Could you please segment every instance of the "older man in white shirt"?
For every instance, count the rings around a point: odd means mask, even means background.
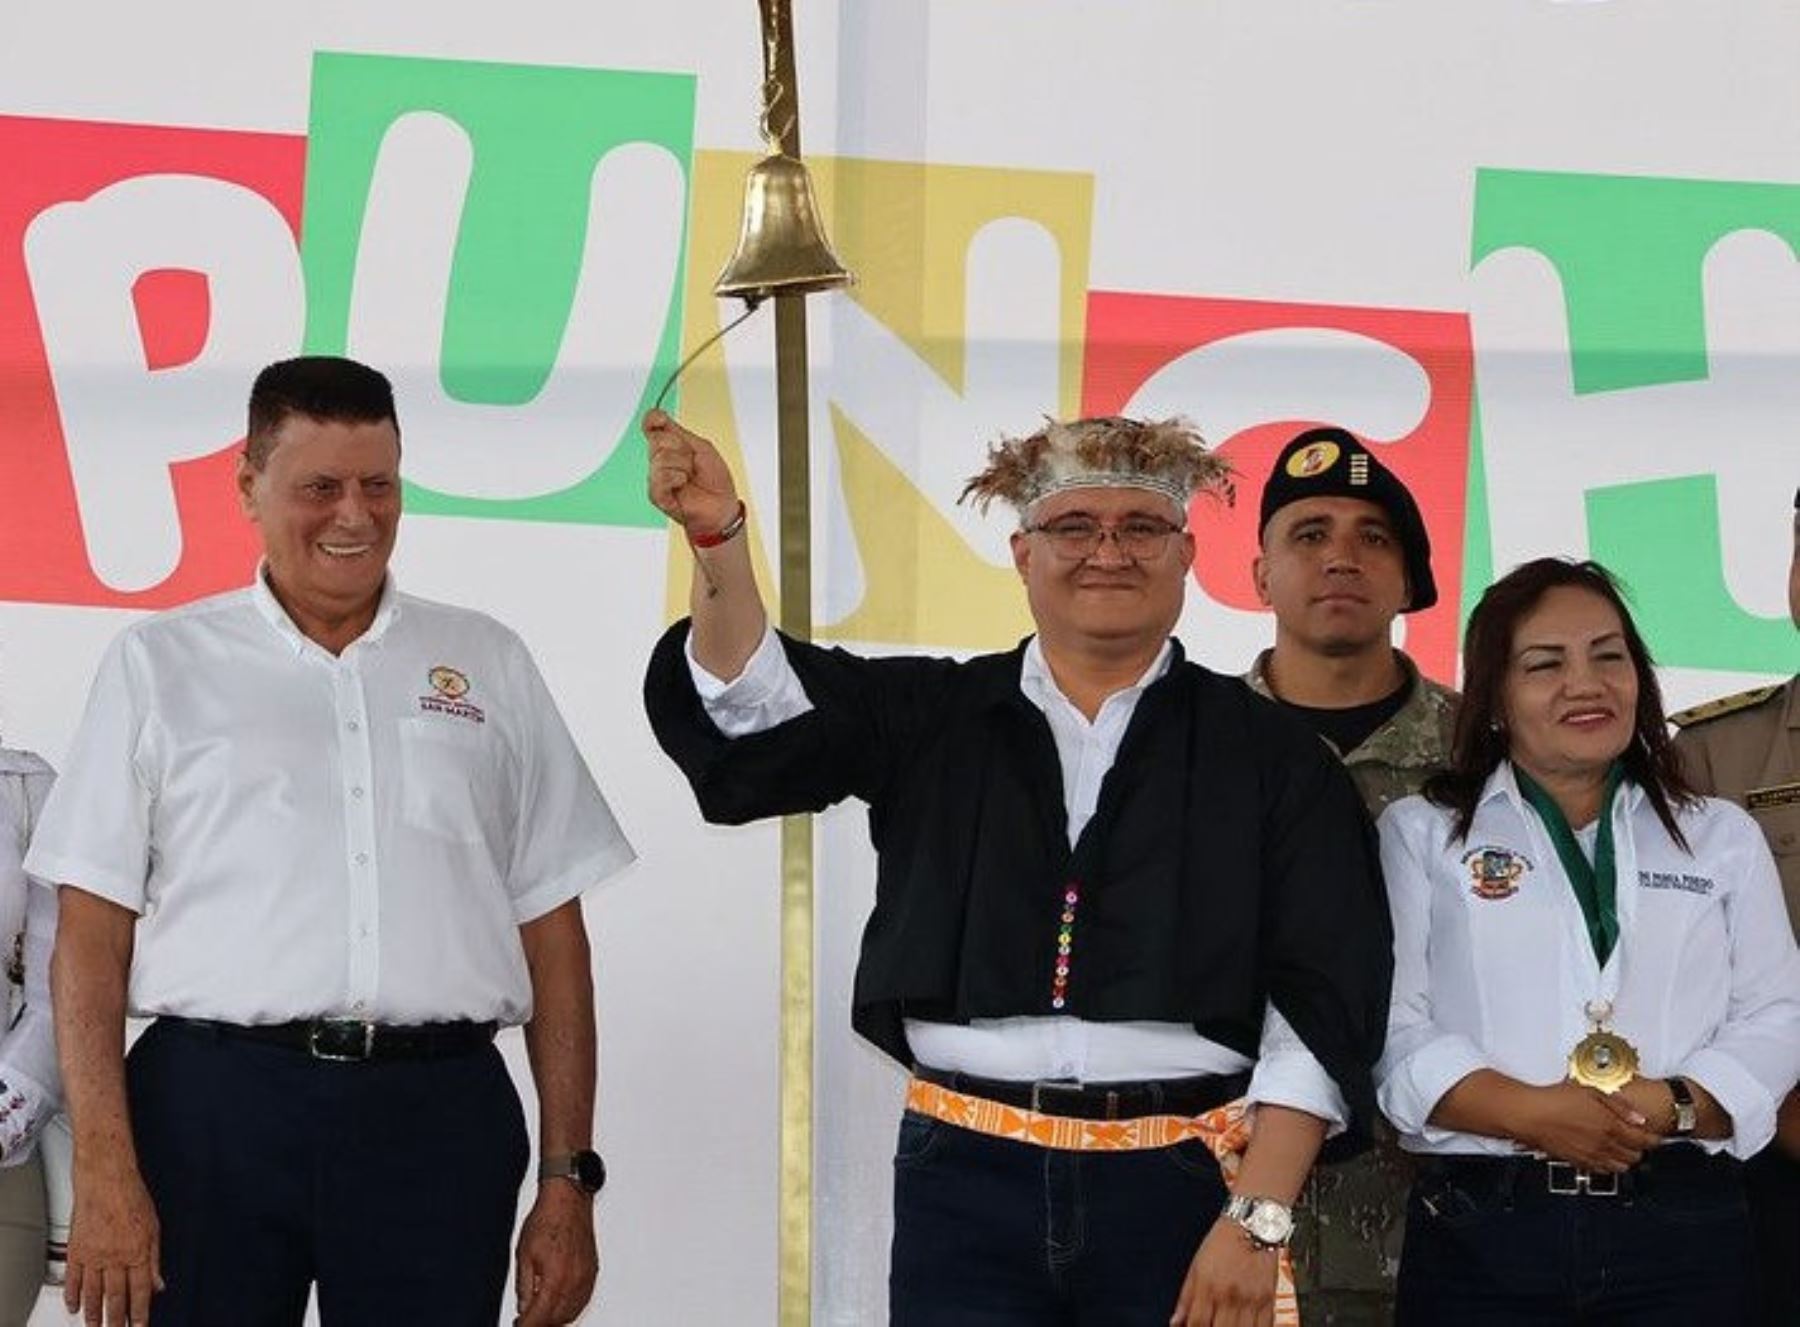
[[[487,616],[402,595],[386,572],[400,512],[399,432],[387,379],[349,360],[310,357],[269,366],[254,386],[239,491],[266,553],[252,587],[151,617],[125,630],[102,661],[81,727],[30,854],[30,870],[62,885],[62,926],[53,976],[75,1151],[76,1212],[66,1302],[93,1323],[221,1324],[300,1323],[314,1283],[325,1323],[494,1323],[499,1315],[516,1197],[529,1154],[520,1102],[492,1040],[498,1026],[523,1023],[540,1106],[541,1186],[517,1247],[521,1323],[568,1323],[591,1294],[597,1263],[590,1199],[604,1175],[591,1143],[595,1050],[590,955],[578,897],[633,856],[521,641]],[[122,1031],[126,1011],[157,1019],[125,1058]]]

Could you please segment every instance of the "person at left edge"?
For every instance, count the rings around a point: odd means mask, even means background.
[[[58,1127],[62,1099],[49,997],[48,966],[57,927],[55,890],[25,875],[22,858],[53,779],[51,768],[34,753],[0,746],[0,953],[4,958],[7,1015],[0,1038],[0,1327],[25,1327],[61,1251],[49,1198],[52,1187],[66,1177],[58,1166],[66,1158],[45,1140],[64,1138]]]
[[[161,1327],[301,1323],[313,1283],[326,1327],[496,1323],[529,1141],[518,1096],[492,1039],[498,1026],[522,1023],[540,1105],[541,1183],[517,1241],[519,1321],[532,1327],[571,1322],[589,1297],[598,1266],[590,1196],[603,1174],[591,1147],[595,1044],[590,958],[579,895],[633,858],[522,642],[487,616],[401,594],[387,568],[401,512],[399,427],[387,378],[353,361],[315,356],[269,365],[254,384],[237,488],[265,550],[252,586],[138,621],[111,645],[29,855],[28,869],[61,885],[61,930],[53,965],[59,1039],[75,1141],[75,1209],[65,1301],[92,1323],[154,1320]],[[156,1020],[123,1058],[126,1009]]]
[[[867,658],[786,638],[769,630],[743,535],[747,513],[716,447],[655,411],[646,418],[652,502],[681,525],[696,556],[692,619],[663,636],[649,666],[645,695],[656,737],[689,779],[707,818],[728,823],[864,799],[879,868],[855,983],[854,1029],[913,1072],[895,1158],[890,1327],[1159,1327],[1294,1322],[1276,1251],[1291,1228],[1290,1205],[1329,1126],[1367,1114],[1391,971],[1390,935],[1367,819],[1345,772],[1306,728],[1243,685],[1185,660],[1172,637],[1195,547],[1184,521],[1191,493],[1228,487],[1228,468],[1181,422],[1102,418],[1056,423],[996,447],[964,496],[1004,501],[1020,515],[1010,546],[1037,632],[1013,650],[969,659]]]

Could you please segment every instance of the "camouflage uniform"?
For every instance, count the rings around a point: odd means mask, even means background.
[[[1392,1323],[1394,1294],[1410,1175],[1406,1159],[1383,1128],[1379,1145],[1347,1161],[1316,1166],[1300,1196],[1291,1246],[1303,1322],[1306,1327],[1356,1327]],[[1447,765],[1458,695],[1422,675],[1402,653],[1398,657],[1412,687],[1403,708],[1355,749],[1341,755],[1373,818],[1394,801],[1417,792],[1427,778]],[[1265,651],[1244,678],[1254,691],[1275,700],[1264,679],[1270,652]]]

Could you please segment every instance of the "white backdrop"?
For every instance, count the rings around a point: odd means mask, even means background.
[[[819,624],[824,635],[890,649],[970,650],[1010,644],[1024,628],[998,521],[981,522],[950,502],[993,435],[1081,409],[1189,413],[1244,469],[1237,513],[1196,512],[1203,543],[1182,636],[1200,661],[1237,671],[1271,634],[1247,594],[1250,513],[1274,444],[1298,423],[1330,419],[1380,440],[1425,500],[1448,602],[1410,643],[1435,674],[1451,676],[1456,618],[1494,573],[1531,554],[1592,552],[1627,572],[1677,706],[1796,668],[1783,591],[1800,421],[1800,7],[1768,0],[1698,6],[1673,0],[1295,0],[887,1],[797,8],[803,131],[839,251],[863,279],[855,294],[811,300]],[[133,5],[13,0],[0,50],[0,722],[8,742],[61,758],[102,645],[136,614],[243,581],[250,553],[223,493],[250,372],[281,354],[348,349],[396,374],[413,484],[395,569],[409,591],[487,608],[523,632],[643,860],[588,902],[602,1014],[603,1274],[588,1324],[770,1323],[775,1313],[777,882],[774,830],[707,829],[649,737],[638,698],[643,657],[683,594],[686,573],[641,497],[641,446],[627,426],[675,356],[727,315],[707,292],[735,231],[739,185],[755,141],[759,37],[751,0],[666,0],[660,4]],[[872,885],[859,810],[824,817],[819,852],[815,1321],[849,1326],[883,1321],[888,1164],[901,1075],[847,1033],[850,968]],[[775,500],[771,320],[762,314],[683,383],[682,413],[735,450],[769,566]]]

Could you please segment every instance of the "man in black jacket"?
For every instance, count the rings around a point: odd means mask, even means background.
[[[1184,425],[1108,418],[1054,425],[996,448],[965,495],[1019,510],[1011,547],[1038,631],[1015,651],[968,660],[867,659],[782,638],[769,629],[742,533],[748,513],[716,448],[657,412],[647,418],[651,500],[683,528],[696,556],[691,616],[656,647],[646,697],[657,739],[687,775],[709,820],[732,822],[824,807],[853,794],[868,803],[879,878],[854,989],[856,1030],[913,1071],[897,1152],[890,1322],[900,1327],[961,1323],[1260,1323],[1277,1310],[1278,1254],[1291,1228],[1290,1206],[1327,1132],[1367,1116],[1384,1027],[1391,959],[1389,929],[1367,823],[1351,781],[1312,734],[1241,684],[1187,662],[1172,638],[1195,548],[1184,518],[1194,492],[1229,491],[1228,470]]]

